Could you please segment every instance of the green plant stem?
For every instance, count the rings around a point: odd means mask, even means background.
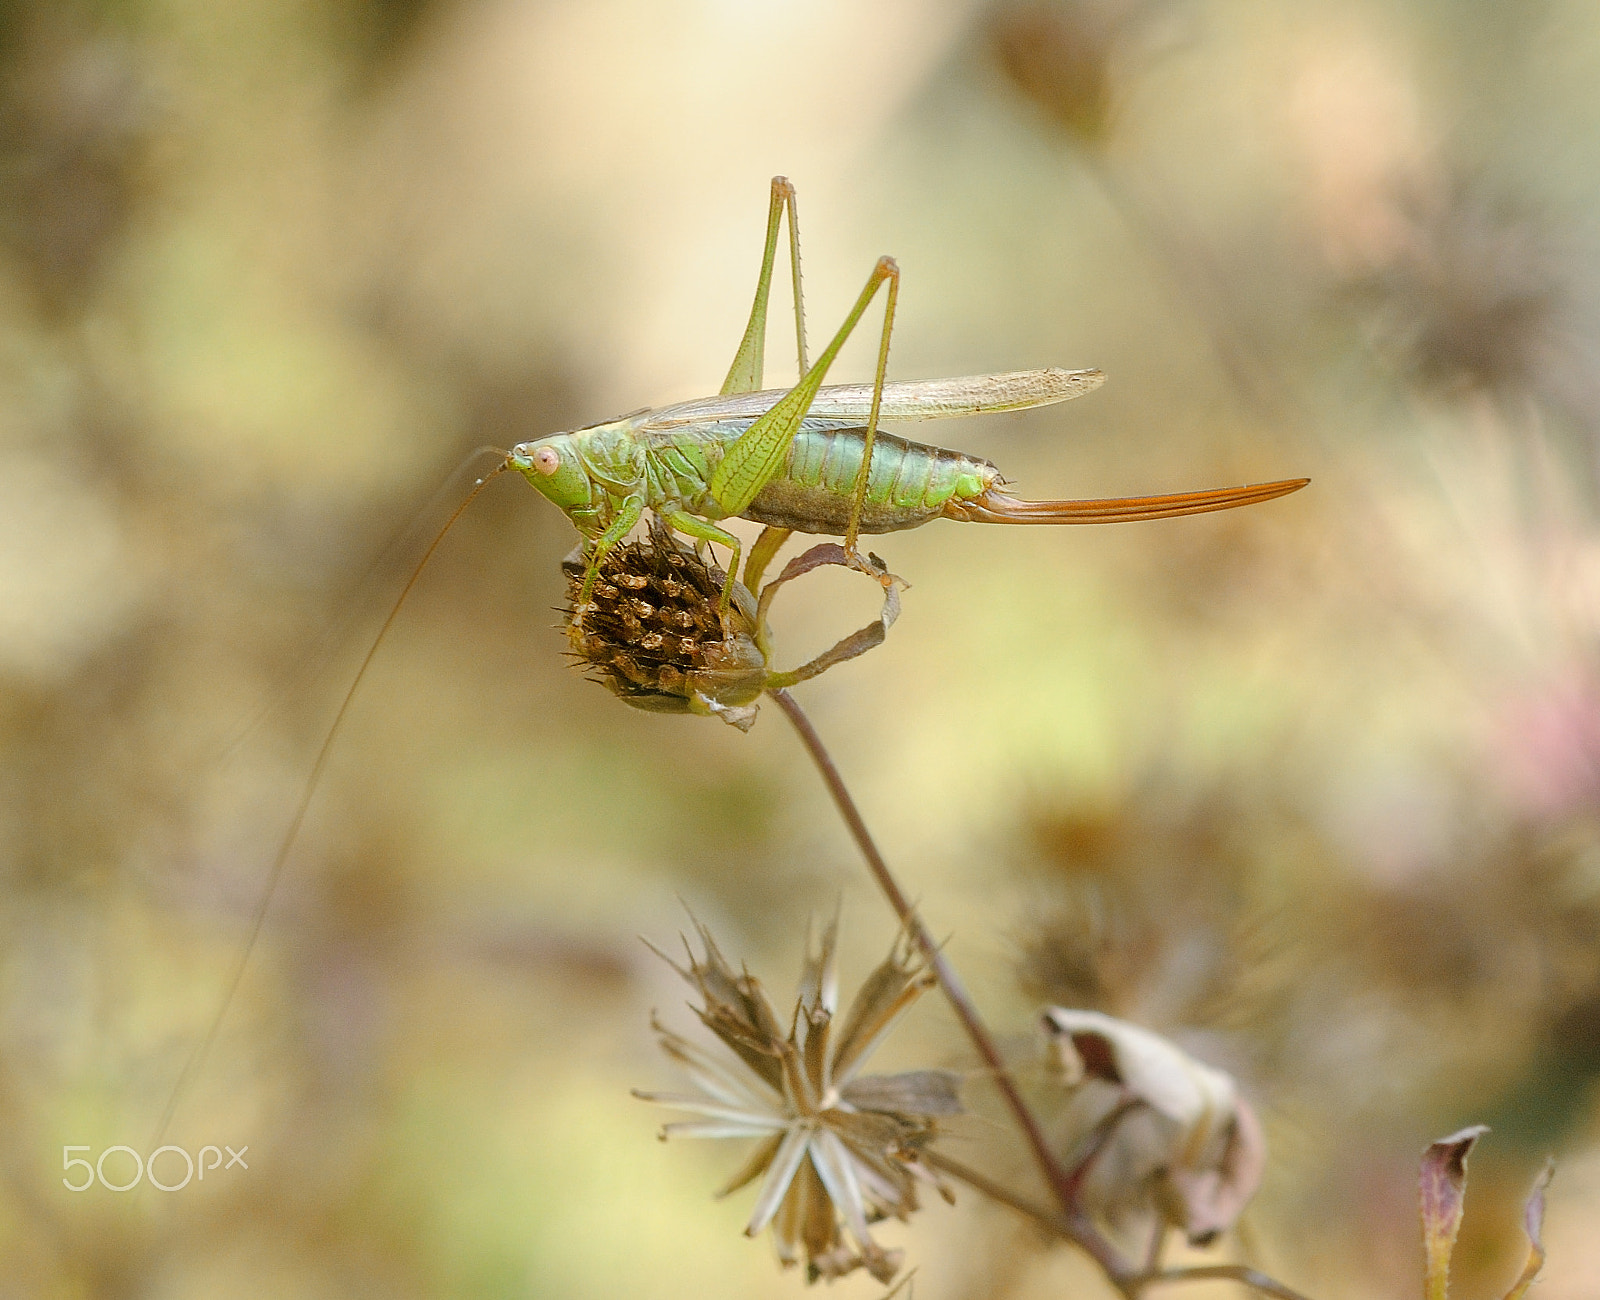
[[[997,1046],[956,973],[896,881],[870,833],[838,769],[802,707],[785,689],[768,691],[794,727],[823,780],[841,816],[866,861],[871,874],[922,953],[973,1046],[986,1066],[1062,1210],[1054,1229],[1089,1254],[1118,1289],[1132,1295],[1128,1288],[1138,1274],[1103,1237],[1079,1202],[1076,1184],[1052,1151],[1040,1125],[1023,1098]]]

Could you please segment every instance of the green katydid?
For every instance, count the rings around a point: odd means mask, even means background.
[[[843,536],[846,554],[855,557],[858,535],[912,528],[939,516],[967,521],[1028,524],[1132,521],[1206,512],[1263,501],[1295,491],[1310,480],[1300,479],[1174,495],[1078,501],[1024,501],[1008,495],[998,468],[984,459],[879,433],[879,420],[919,420],[1037,408],[1089,393],[1105,380],[1098,370],[1045,369],[913,382],[885,382],[899,275],[893,259],[881,258],[847,318],[813,366],[807,364],[794,189],[784,177],[773,179],[763,259],[750,320],[720,394],[520,444],[474,487],[427,548],[367,652],[323,741],[254,915],[249,938],[215,1017],[188,1059],[161,1118],[152,1145],[158,1146],[186,1088],[205,1060],[260,933],[270,902],[350,704],[401,606],[446,533],[493,477],[514,468],[564,511],[585,538],[581,612],[606,556],[651,509],[672,529],[697,540],[721,543],[734,552],[720,600],[727,612],[741,554],[740,540],[716,523],[737,515],[766,524],[746,564],[744,584],[754,592],[767,565],[793,531]],[[788,220],[800,379],[789,390],[762,390],[768,300],[782,220]],[[829,367],[885,282],[888,288],[874,383],[823,387]],[[881,570],[861,559],[860,566],[881,580]]]
[[[566,513],[585,539],[586,568],[579,608],[587,601],[606,554],[651,510],[677,532],[733,551],[721,602],[726,613],[739,562],[742,543],[716,521],[740,515],[767,525],[752,551],[744,582],[754,590],[767,563],[792,531],[842,535],[846,552],[854,557],[858,535],[916,527],[936,517],[992,523],[1054,524],[1132,521],[1206,512],[1270,500],[1306,485],[1304,478],[1174,495],[1075,501],[1024,501],[1005,493],[999,468],[980,458],[877,432],[880,419],[916,420],[1029,409],[1090,393],[1105,380],[1098,370],[1045,369],[913,382],[885,382],[899,278],[893,258],[880,258],[847,318],[813,365],[807,365],[794,188],[781,176],[772,181],[764,254],[749,323],[720,395],[626,416],[622,419],[518,444],[505,462]],[[761,391],[768,302],[782,218],[788,217],[800,378],[789,390]],[[830,367],[883,284],[888,285],[875,379],[871,385],[822,386]]]

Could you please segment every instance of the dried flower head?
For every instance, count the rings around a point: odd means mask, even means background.
[[[1194,1245],[1205,1245],[1233,1224],[1259,1185],[1265,1166],[1265,1141],[1258,1122],[1229,1075],[1205,1065],[1150,1030],[1097,1012],[1050,1006],[1041,1015],[1049,1062],[1068,1091],[1067,1125],[1082,1176],[1083,1202],[1121,1237],[1146,1237],[1152,1224],[1179,1227]]]
[[[779,576],[762,587],[759,601],[742,582],[732,585],[732,605],[725,620],[718,610],[726,573],[675,538],[659,518],[653,516],[647,539],[617,545],[605,556],[589,601],[579,608],[586,567],[581,549],[562,562],[569,581],[566,626],[576,660],[596,673],[595,679],[627,703],[645,710],[715,716],[744,731],[754,723],[760,693],[809,679],[880,644],[899,613],[898,591],[905,585],[875,556],[855,557],[833,542],[816,545],[787,563]],[[835,564],[867,575],[883,589],[883,606],[879,617],[796,669],[781,673],[771,668],[766,617],[773,596],[785,584],[817,568]]]
[[[704,954],[697,959],[686,942],[687,966],[667,960],[702,997],[697,1015],[733,1054],[731,1060],[707,1051],[652,1020],[663,1050],[689,1075],[697,1090],[689,1093],[638,1092],[634,1095],[703,1117],[664,1126],[661,1137],[753,1138],[759,1145],[718,1194],[719,1198],[760,1179],[760,1192],[745,1231],[754,1237],[771,1224],[779,1260],[787,1268],[805,1259],[809,1280],[840,1277],[861,1266],[886,1283],[900,1268],[902,1252],[884,1249],[870,1237],[870,1224],[891,1216],[904,1220],[918,1207],[916,1181],[927,1178],[948,1201],[952,1194],[917,1157],[935,1135],[937,1117],[960,1112],[957,1075],[935,1069],[880,1076],[859,1073],[871,1053],[934,980],[903,937],[863,984],[843,1016],[837,1014],[836,921],[828,925],[816,950],[809,943],[795,1004],[785,1027],[756,978],[730,967],[705,927],[696,923]]]
[[[585,569],[580,557],[571,557],[564,564],[569,583],[566,623],[578,662],[596,672],[594,678],[630,705],[651,711],[716,715],[745,730],[755,720],[755,703],[767,682],[766,660],[756,640],[756,602],[742,584],[737,584],[726,630],[717,608],[725,573],[674,539],[657,520],[648,539],[619,544],[606,556],[588,606],[580,612],[577,604]]]

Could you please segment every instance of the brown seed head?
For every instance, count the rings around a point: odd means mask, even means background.
[[[618,545],[606,557],[586,608],[577,608],[585,569],[580,558],[563,563],[569,580],[566,625],[577,662],[593,671],[592,678],[634,707],[660,712],[715,714],[744,730],[754,721],[756,700],[766,685],[767,666],[755,638],[754,601],[741,585],[734,586],[734,603],[725,626],[717,608],[725,574],[655,524],[647,538]]]

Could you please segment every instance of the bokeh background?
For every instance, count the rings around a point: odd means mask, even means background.
[[[145,1151],[184,1062],[216,1011],[322,734],[385,609],[463,485],[439,489],[468,451],[715,391],[744,326],[771,174],[798,184],[813,342],[825,338],[881,252],[905,272],[891,371],[905,378],[1056,364],[1105,368],[1108,386],[1070,408],[928,428],[1044,497],[1172,491],[1309,474],[1310,490],[1248,511],[1098,530],[932,525],[875,547],[914,585],[887,644],[801,690],[887,850],[994,1022],[1022,1055],[1041,999],[1097,1006],[1163,1030],[1238,1077],[1266,1118],[1274,1159],[1242,1237],[1206,1258],[1247,1258],[1320,1300],[1416,1294],[1415,1162],[1430,1139],[1481,1120],[1456,1294],[1500,1295],[1521,1264],[1520,1197],[1554,1150],[1544,1300],[1591,1297],[1600,1268],[1600,77],[1600,11],[1585,0],[1001,0],[7,0],[0,33],[0,1295],[24,1297],[794,1296],[803,1284],[740,1234],[750,1195],[711,1201],[736,1152],[652,1141],[660,1117],[626,1090],[675,1085],[646,1028],[652,1006],[681,1023],[684,990],[634,936],[673,943],[687,904],[779,991],[793,979],[806,918],[843,901],[848,977],[877,959],[893,932],[783,718],[769,708],[752,731],[633,712],[569,668],[554,627],[571,527],[518,481],[498,480],[455,529],[415,590],[354,705],[214,1049],[180,1100],[167,1142],[249,1146],[248,1163],[174,1193],[64,1190],[63,1146]],[[911,1252],[919,1298],[1100,1294],[1082,1263],[971,1193],[883,1236]],[[787,590],[776,620],[781,659],[794,663],[865,620],[872,594],[824,572]],[[882,1058],[887,1065],[971,1063],[932,997]],[[977,1124],[960,1141],[1004,1164],[1004,1126]],[[835,373],[865,378],[874,343],[861,340]],[[768,376],[790,366],[779,308]]]

